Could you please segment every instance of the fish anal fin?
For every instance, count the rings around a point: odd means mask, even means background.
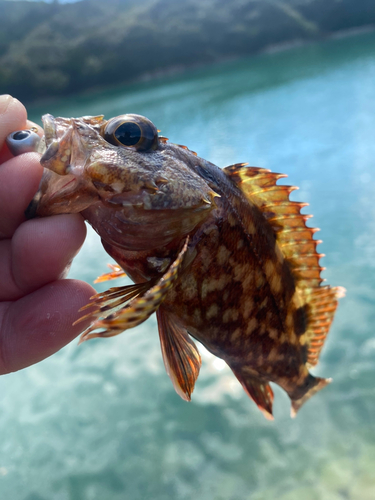
[[[295,399],[291,397],[291,417],[294,418],[296,417],[297,413],[303,404],[307,401],[315,394],[332,382],[332,379],[327,379],[323,378],[315,377],[309,374],[308,379],[310,383],[310,386],[306,392],[300,397]]]
[[[264,382],[252,375],[249,375],[240,369],[234,369],[231,367],[233,372],[250,398],[251,398],[262,412],[266,419],[273,420],[272,410],[274,397],[272,389],[270,385],[266,382]]]
[[[308,289],[302,290],[302,295],[305,305],[307,313],[307,328],[306,332],[307,356],[307,367],[315,366],[318,362],[320,353],[329,331],[338,303],[338,298],[345,296],[345,289],[341,287],[332,287],[326,286],[313,289]]]
[[[182,263],[188,247],[188,237],[183,247],[174,261],[166,272],[156,281],[152,281],[126,287],[119,287],[100,294],[95,295],[92,302],[82,309],[85,309],[91,306],[96,308],[79,321],[90,317],[94,320],[91,325],[81,336],[80,343],[91,338],[115,336],[121,332],[139,325],[151,316],[159,307],[178,278]]]
[[[199,374],[201,363],[201,358],[197,348],[185,329],[181,327],[160,307],[157,312],[157,317],[162,354],[165,367],[168,374],[178,395],[184,400],[189,401]]]

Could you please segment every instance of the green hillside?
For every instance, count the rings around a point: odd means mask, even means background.
[[[321,39],[335,31],[375,24],[375,0],[140,0],[85,0],[69,4],[0,0],[1,25],[0,32],[0,92],[10,93],[27,102],[40,98],[82,91],[95,87],[133,81],[143,76],[220,60],[255,53],[272,44],[297,40]]]

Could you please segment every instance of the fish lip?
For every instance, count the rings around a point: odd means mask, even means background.
[[[51,159],[55,156],[59,149],[59,144],[57,140],[56,140],[47,147],[46,148],[40,160],[41,164]]]
[[[65,175],[69,173],[72,154],[72,149],[73,145],[72,140],[72,136],[75,130],[73,120],[68,118],[59,118],[55,119],[54,115],[47,114],[42,117],[44,132],[44,137],[45,149],[40,160],[41,165],[46,169],[51,170],[60,175]]]
[[[46,114],[42,116],[42,120],[45,140],[46,146],[47,149],[53,140],[57,140],[56,121],[54,116],[50,114]]]

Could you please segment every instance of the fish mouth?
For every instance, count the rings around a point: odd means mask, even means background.
[[[58,152],[59,146],[59,140],[58,140],[54,117],[49,114],[45,114],[47,115],[43,115],[42,119],[44,131],[44,137],[45,149],[41,158],[41,162],[42,164],[51,159]]]
[[[84,170],[89,153],[86,141],[90,134],[97,133],[85,119],[54,118],[51,114],[42,116],[44,131],[43,141],[44,145],[40,162],[44,169],[38,191],[29,204],[25,212],[26,219],[30,219],[40,216],[46,216],[64,213],[76,213],[80,212],[92,204],[97,198],[96,194],[85,181]]]
[[[26,219],[32,219],[36,217],[41,217],[66,213],[76,213],[87,207],[91,203],[92,195],[88,197],[83,188],[80,179],[73,175],[60,175],[51,170],[44,169],[38,190],[24,212]]]
[[[45,149],[40,161],[42,166],[60,175],[70,174],[74,170],[77,172],[83,170],[93,145],[97,142],[100,135],[100,128],[103,122],[104,116],[86,116],[79,118],[65,118],[61,117],[55,118],[51,114],[47,114],[42,117],[44,132]]]

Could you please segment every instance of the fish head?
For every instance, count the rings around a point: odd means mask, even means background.
[[[166,245],[175,238],[184,236],[203,220],[215,206],[214,198],[219,196],[200,173],[204,161],[186,148],[169,143],[167,139],[159,136],[157,128],[151,121],[141,115],[127,114],[107,120],[102,116],[87,116],[79,118],[55,118],[51,115],[43,115],[44,135],[37,149],[42,155],[40,161],[45,170],[38,190],[25,213],[28,218],[64,213],[81,213],[105,241],[130,249],[145,249],[152,245]]]

